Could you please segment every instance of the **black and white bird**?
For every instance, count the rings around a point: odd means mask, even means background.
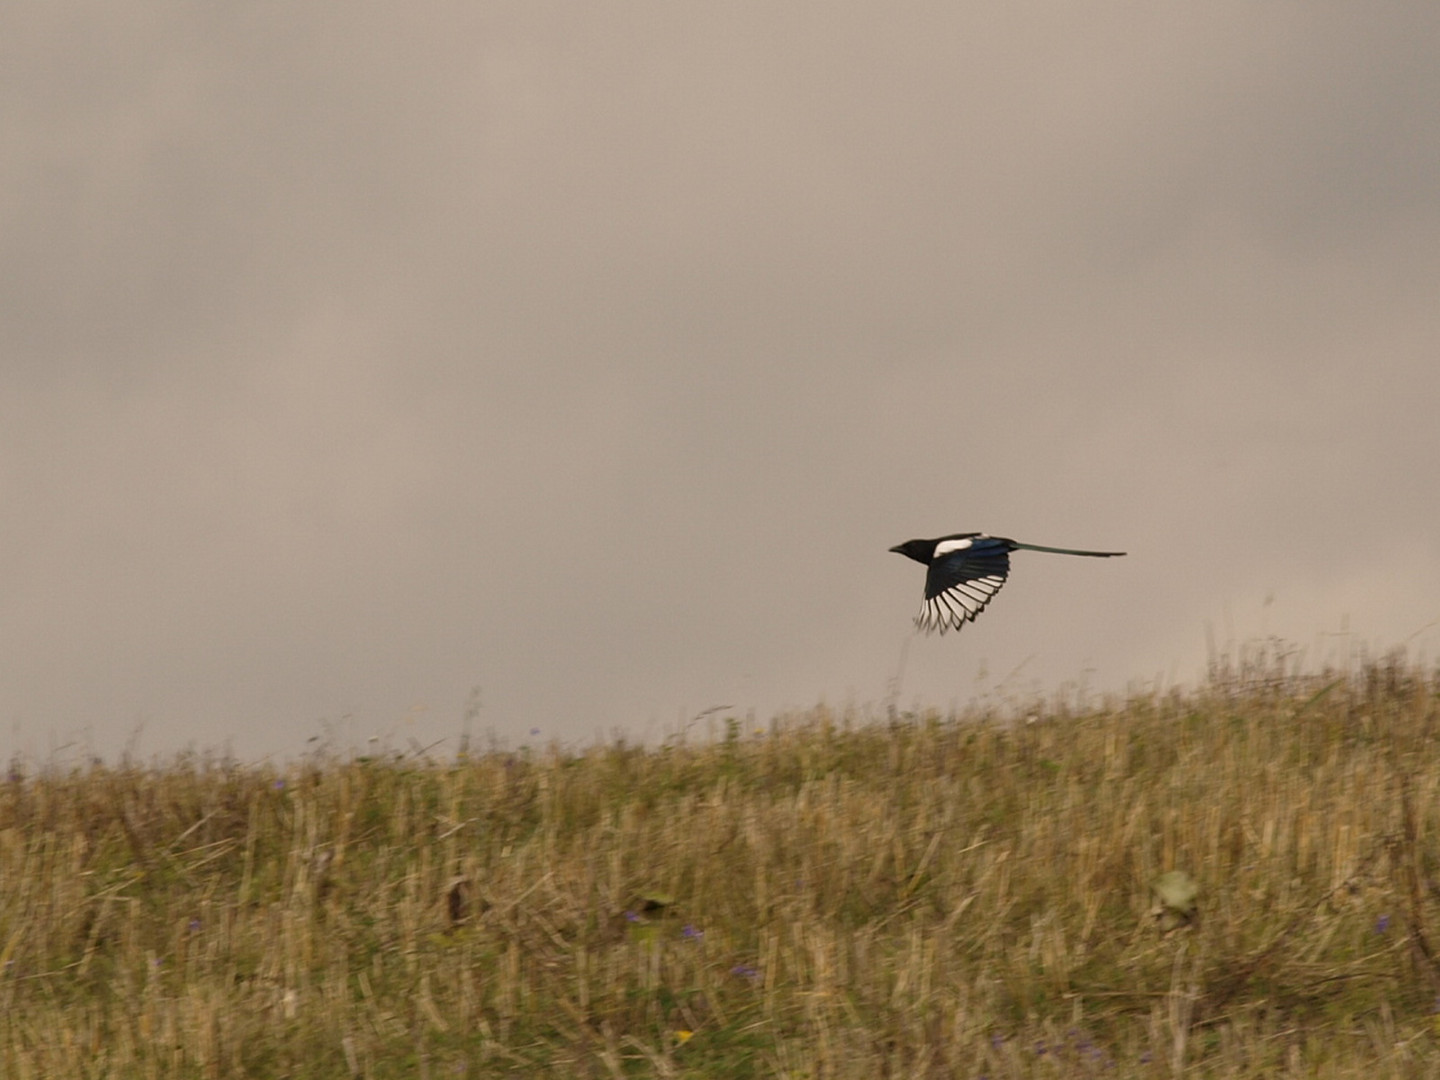
[[[914,539],[888,549],[924,564],[928,567],[923,605],[915,620],[916,626],[928,633],[962,629],[965,623],[974,621],[1003,586],[1008,578],[1010,551],[1023,550],[1102,558],[1124,556],[1125,552],[1098,552],[1034,545],[979,533],[959,533],[932,539]]]

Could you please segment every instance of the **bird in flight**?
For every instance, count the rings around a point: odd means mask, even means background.
[[[915,622],[917,628],[930,632],[962,629],[965,623],[974,621],[1005,583],[1009,573],[1009,556],[1011,551],[1024,550],[1102,558],[1124,556],[1125,552],[1098,552],[1034,545],[979,533],[960,533],[933,539],[914,539],[888,549],[928,566],[924,602]]]

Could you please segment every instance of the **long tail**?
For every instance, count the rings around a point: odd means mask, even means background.
[[[1111,557],[1124,556],[1126,552],[1104,552],[1068,549],[1021,543],[1012,541],[1014,548],[1041,552],[1093,557]]]

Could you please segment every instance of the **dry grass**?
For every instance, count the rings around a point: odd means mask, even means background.
[[[867,726],[819,709],[758,734],[737,727],[712,745],[484,755],[456,765],[385,759],[314,760],[280,771],[192,759],[152,768],[98,766],[12,778],[0,787],[0,1072],[5,1077],[911,1077],[1415,1077],[1440,1075],[1435,1012],[1440,981],[1438,682],[1395,660],[1345,676],[1301,677],[1264,653],[1221,672],[1202,690],[1084,710],[1048,707],[1033,722],[927,716]],[[1185,869],[1200,883],[1199,921],[1161,935],[1148,884],[1170,868]]]

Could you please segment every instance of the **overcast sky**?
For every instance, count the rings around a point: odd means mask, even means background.
[[[770,715],[819,702],[882,709],[919,607],[924,569],[886,549],[906,539],[977,530],[1042,544],[1128,550],[1109,562],[1019,552],[1006,591],[963,634],[910,641],[900,703],[948,706],[1083,685],[1095,691],[1196,681],[1216,646],[1280,634],[1316,661],[1399,645],[1440,658],[1440,7],[1432,1],[1165,4],[498,2],[192,4],[77,2],[9,5],[0,66],[0,751],[30,756],[229,750],[245,760],[304,753],[316,735],[338,745],[455,741],[471,701],[474,737],[521,743],[661,736],[711,706]]]

